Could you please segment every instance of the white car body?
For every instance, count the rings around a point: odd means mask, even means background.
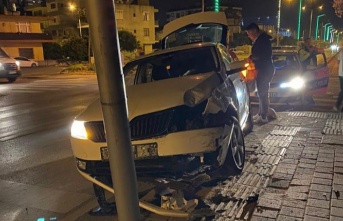
[[[21,76],[20,68],[19,63],[14,59],[9,57],[6,52],[2,49],[0,47],[0,78],[5,78],[11,83],[15,81],[16,81],[17,78]]]
[[[31,59],[25,57],[19,56],[18,57],[14,57],[15,60],[19,62],[20,62],[20,67],[38,67],[38,62],[35,61]]]

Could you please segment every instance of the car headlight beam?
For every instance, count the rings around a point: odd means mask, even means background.
[[[288,82],[282,83],[280,85],[281,88],[291,88],[297,90],[303,88],[305,84],[304,80],[300,77],[297,77]]]
[[[83,121],[74,120],[74,121],[71,127],[71,136],[78,139],[88,139],[88,137],[86,129],[84,124],[86,123]]]
[[[20,62],[18,61],[17,61],[14,63],[18,66],[20,66]]]

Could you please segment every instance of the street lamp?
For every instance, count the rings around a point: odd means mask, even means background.
[[[298,17],[298,21],[297,36],[298,41],[300,39],[300,35],[301,29],[300,31],[301,27],[301,20],[302,8],[302,4],[303,0],[300,0],[299,3],[299,8]]]
[[[325,35],[326,37],[326,31],[327,27],[325,26],[332,24],[329,22],[325,24],[324,27],[323,38],[324,42],[326,40]]]
[[[317,16],[316,26],[315,39],[318,40],[318,33],[319,21],[320,17],[326,16],[324,15],[326,14],[322,14]]]
[[[333,26],[331,25],[327,27],[326,38],[326,40],[329,40],[329,34],[330,32],[333,28]]]
[[[279,46],[279,41],[280,29],[280,25],[281,9],[281,0],[279,0],[278,3],[278,13],[277,28],[277,46]]]
[[[71,3],[69,3],[69,9],[71,12],[75,12],[73,11],[77,10],[78,16],[78,23],[80,36],[82,39],[82,32],[81,25],[80,14],[79,10],[76,6],[75,4]]]

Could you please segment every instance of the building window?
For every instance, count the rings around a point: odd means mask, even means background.
[[[133,30],[134,34],[136,34],[136,29]]]
[[[149,12],[143,12],[143,20],[145,21],[149,21]]]
[[[144,36],[149,36],[149,28],[144,28],[143,30]]]
[[[17,32],[24,33],[31,33],[31,24],[28,22],[24,22],[26,23],[19,22],[19,23],[17,22],[16,24],[17,28]]]
[[[19,48],[19,56],[26,57],[30,59],[33,59],[34,57],[33,48]]]
[[[56,4],[54,3],[53,3],[50,5],[51,9],[55,9],[56,8]]]
[[[116,19],[118,19],[122,20],[124,16],[122,15],[124,15],[124,11],[122,10],[117,10],[115,11]]]
[[[133,15],[134,19],[136,16],[136,14],[134,12]]]

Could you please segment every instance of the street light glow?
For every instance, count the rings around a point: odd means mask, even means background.
[[[318,40],[318,35],[319,21],[320,17],[326,16],[324,15],[326,14],[322,14],[317,16],[316,27],[315,35],[315,39]]]
[[[69,10],[73,12],[74,11],[76,10],[76,5],[72,3],[69,3]]]

